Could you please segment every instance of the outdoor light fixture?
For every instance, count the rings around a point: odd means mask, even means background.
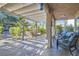
[[[44,3],[40,3],[39,6],[41,11],[42,10],[44,9]]]

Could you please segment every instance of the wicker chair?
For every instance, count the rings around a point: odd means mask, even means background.
[[[63,48],[68,49],[71,55],[73,55],[73,53],[72,52],[76,50],[74,49],[78,49],[76,47],[76,43],[78,39],[79,35],[75,34],[71,34],[73,35],[69,35],[71,36],[64,39],[63,37],[62,37],[58,39],[57,40],[57,50],[59,46]],[[74,48],[73,50],[71,49]]]

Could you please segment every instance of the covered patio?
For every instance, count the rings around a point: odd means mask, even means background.
[[[60,4],[53,3],[55,4],[50,3],[52,4],[47,4],[45,5],[46,15],[46,28],[47,32],[46,30],[47,34],[48,44],[48,48],[44,53],[43,55],[50,55],[48,56],[52,55],[50,56],[57,55],[59,56],[60,55],[64,56],[62,55],[66,56],[73,55],[78,55],[79,51],[78,50],[78,44],[77,46],[79,36],[78,34],[77,38],[76,42],[74,38],[72,41],[70,41],[73,35],[71,34],[69,34],[66,32],[67,28],[67,26],[71,26],[69,28],[73,26],[73,32],[72,30],[68,31],[72,33],[72,31],[74,35],[76,33],[77,35],[79,31],[78,32],[79,29],[77,28],[78,26],[77,22],[78,20],[79,15],[78,17],[79,4],[65,4],[67,3],[63,4],[58,3]],[[56,22],[59,21],[61,26],[63,27],[59,27],[63,29],[58,33],[57,33],[56,27],[57,26]],[[72,44],[72,42],[75,42],[75,45]],[[70,36],[67,38],[68,34]],[[73,45],[75,48],[75,49],[73,49]],[[65,30],[65,31],[64,33],[63,30]],[[65,40],[68,39],[68,41]],[[62,46],[63,49],[61,49]],[[65,36],[63,35],[66,34]],[[62,19],[62,23],[61,21]],[[63,21],[64,19],[64,23]],[[75,52],[73,51],[75,50]],[[70,43],[67,43],[68,42]]]
[[[28,56],[26,55],[33,56],[41,56],[39,55],[44,56],[66,56],[75,55],[79,55],[78,47],[79,47],[76,43],[78,43],[78,38],[79,30],[78,26],[79,26],[77,23],[79,19],[79,4],[71,3],[73,4],[67,3],[69,4],[63,3],[64,4],[60,3],[59,4],[57,3],[45,3],[47,4],[42,3],[36,4],[38,3],[4,3],[0,4],[0,11],[8,13],[8,14],[13,16],[22,17],[19,19],[23,18],[23,20],[19,22],[21,22],[21,35],[17,36],[14,36],[10,34],[9,33],[9,24],[8,26],[8,31],[7,29],[3,31],[4,32],[0,35],[1,39],[0,37],[1,40],[0,45],[0,55],[6,56],[4,55],[10,56],[8,55],[19,56],[17,55],[24,56]],[[24,27],[25,28],[24,24],[26,24],[26,20],[30,20],[34,22],[34,28],[31,30],[34,30],[33,32],[31,31],[30,36],[32,32],[33,35],[31,38],[32,39],[28,38],[29,36],[28,37],[29,32],[23,32],[25,31]],[[71,34],[73,35],[68,36],[64,35],[67,37],[65,38],[64,37],[63,35],[66,33],[62,34],[63,30],[65,30],[66,32],[67,26],[71,26],[67,28],[69,29],[72,25],[73,29],[73,31],[67,31],[67,33],[73,33]],[[65,48],[69,48],[67,49],[63,49],[63,48],[59,46],[61,40],[65,41],[63,40],[66,39],[68,39],[69,41],[65,40],[68,42],[70,42],[66,44],[67,47],[64,46]],[[38,28],[40,27],[39,23],[44,25],[45,29],[44,35],[41,35],[42,32],[39,32]],[[56,27],[58,26],[61,25],[60,28],[61,29],[62,29],[61,33],[57,32]],[[71,46],[76,47],[75,52],[71,51]],[[62,25],[63,22],[61,22],[58,20],[64,20],[64,25],[63,23]],[[14,24],[14,23],[10,23],[12,27]],[[74,20],[73,23],[69,20]],[[68,23],[66,22],[71,22],[71,25],[70,23],[66,24]],[[8,34],[6,34],[6,30],[8,33]],[[8,25],[9,23],[7,21],[7,23]],[[62,45],[64,45],[63,43],[62,41]],[[6,22],[4,22],[5,24],[6,24]],[[28,33],[27,34],[27,35],[24,34]],[[60,23],[61,23],[62,24],[58,24]],[[74,36],[73,38],[71,37]],[[14,17],[13,19],[15,19]],[[58,23],[56,22],[60,22]],[[4,26],[6,27],[6,25]],[[66,35],[70,35],[68,34]],[[69,40],[70,38],[71,40]],[[67,45],[68,44],[70,45]]]

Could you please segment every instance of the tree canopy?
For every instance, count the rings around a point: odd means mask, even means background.
[[[3,12],[0,11],[0,23],[2,24],[6,23],[9,24],[13,24],[17,22],[18,21],[18,17],[7,14],[9,13]]]

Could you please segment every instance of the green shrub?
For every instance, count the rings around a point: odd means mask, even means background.
[[[73,32],[74,30],[73,26],[71,24],[70,26],[66,26],[66,30]]]
[[[33,29],[29,28],[24,28],[24,31],[31,31]]]
[[[61,25],[57,25],[56,28],[56,32],[58,33],[62,31],[62,26]]]
[[[38,33],[39,32],[42,34],[44,34],[46,31],[44,27],[39,27],[38,29]]]
[[[2,34],[3,30],[3,26],[0,26],[0,34]]]
[[[9,32],[10,30],[10,33],[14,36],[19,36],[21,31],[20,27],[10,27]]]

